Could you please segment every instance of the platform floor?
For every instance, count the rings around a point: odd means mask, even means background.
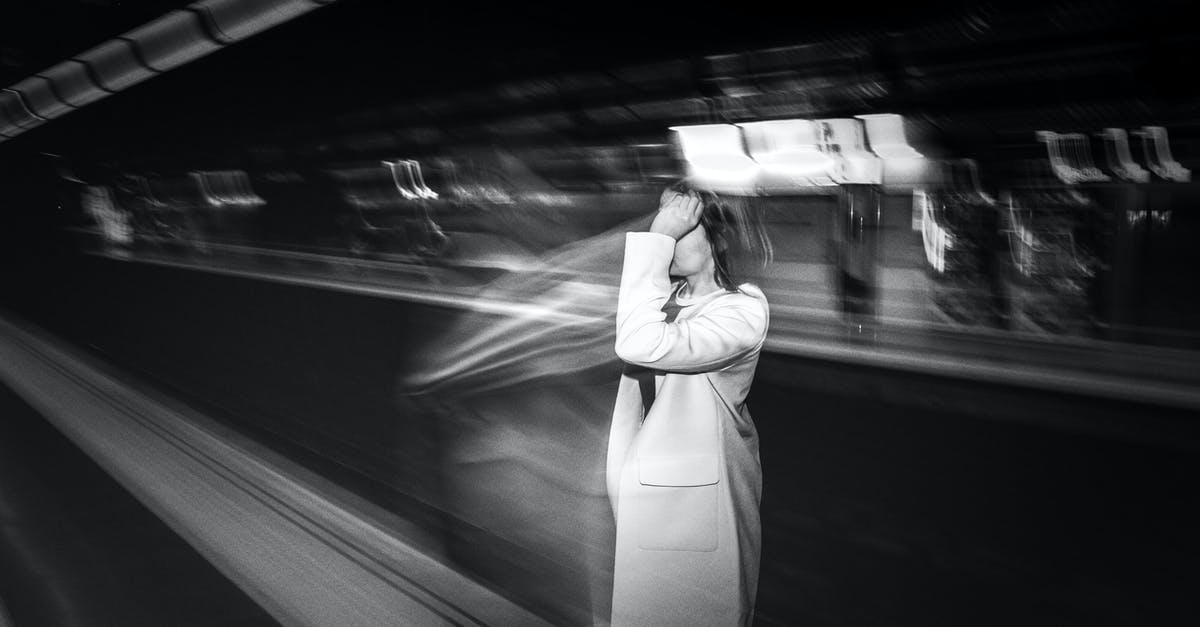
[[[764,549],[757,625],[1046,625],[1115,626],[1195,624],[1200,611],[1195,595],[1200,519],[1195,497],[1200,480],[1200,422],[1192,411],[770,352],[761,361],[751,403],[762,441]],[[454,318],[448,308],[303,285],[90,258],[47,278],[14,273],[9,296],[21,313],[73,345],[227,411],[258,433],[271,432],[353,469],[361,479],[344,483],[352,491],[386,480],[400,491],[427,487],[448,506],[469,489],[482,505],[465,513],[510,514],[521,522],[546,518],[543,502],[507,498],[493,485],[518,486],[525,470],[509,457],[462,472],[461,466],[411,463],[400,452],[422,452],[430,440],[441,446],[489,441],[488,422],[468,420],[440,429],[408,428],[425,423],[397,408],[395,382],[414,345],[435,340]],[[532,551],[518,554],[499,536],[466,532],[448,516],[431,516],[420,523],[449,546],[455,568],[537,611],[564,597],[546,583],[572,584]],[[567,431],[561,413],[528,428],[556,443],[579,441],[588,425]],[[529,397],[574,402],[579,382],[567,377],[540,385]],[[585,456],[563,456],[572,466]],[[515,393],[505,401],[530,401]],[[559,451],[539,445],[529,452]]]
[[[269,626],[275,620],[7,387],[0,387],[0,607],[5,607],[13,624],[22,627],[53,626]]]

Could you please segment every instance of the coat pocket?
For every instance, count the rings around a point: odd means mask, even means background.
[[[633,510],[635,520],[631,521],[637,531],[639,548],[647,550],[715,551],[718,544],[718,505],[720,470],[720,460],[718,455],[699,455],[701,456],[639,457],[639,499]]]

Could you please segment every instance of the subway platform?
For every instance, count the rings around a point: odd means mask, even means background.
[[[0,387],[0,598],[8,618],[0,611],[0,625],[114,625],[267,626],[279,623],[219,571],[8,387]]]
[[[308,625],[475,624],[603,624],[603,609],[589,622],[589,602],[604,598],[588,578],[597,574],[585,522],[609,517],[605,495],[580,484],[598,467],[612,374],[555,377],[511,392],[463,399],[451,416],[398,405],[393,383],[423,343],[440,344],[446,326],[478,312],[457,312],[445,295],[331,287],[332,280],[305,282],[85,256],[67,272],[12,276],[10,299],[29,323],[0,322],[0,379],[279,622]],[[1129,375],[1139,353],[1080,360],[1068,345],[1052,345],[1065,357],[1041,363],[998,342],[975,342],[970,360],[928,343],[920,353],[878,342],[833,351],[780,316],[751,401],[762,437],[764,554],[756,625],[1167,625],[1200,613],[1193,596],[1198,442],[1191,368],[1143,369],[1140,378]],[[425,499],[425,510],[373,497],[367,485],[385,482],[396,491]],[[279,442],[291,441],[329,462],[319,468]],[[1109,377],[1067,376],[1066,362],[1093,367]],[[241,418],[242,428],[221,417],[214,404]],[[589,420],[567,421],[590,406]]]
[[[198,413],[130,386],[105,365],[51,337],[0,319],[0,504],[0,595],[5,610],[0,619],[16,625],[326,625],[445,624],[537,625],[547,623],[464,577],[420,550],[419,533],[406,539],[395,532],[399,522]]]

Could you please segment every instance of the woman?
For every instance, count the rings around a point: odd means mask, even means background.
[[[756,432],[745,403],[768,327],[768,305],[762,293],[750,284],[735,284],[731,261],[737,243],[769,253],[766,238],[748,228],[744,213],[718,199],[677,186],[664,192],[649,232],[628,233],[617,310],[617,355],[629,365],[619,384],[608,449],[608,488],[617,526],[612,625],[749,625],[752,620],[759,568],[761,475]]]

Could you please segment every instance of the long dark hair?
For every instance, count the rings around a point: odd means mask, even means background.
[[[715,267],[714,277],[718,285],[727,291],[738,291],[747,271],[754,264],[764,269],[773,257],[773,247],[761,221],[753,217],[745,199],[724,197],[713,192],[694,188],[687,181],[681,180],[671,186],[672,190],[682,193],[697,193],[703,202],[700,224],[705,230],[711,249]]]

